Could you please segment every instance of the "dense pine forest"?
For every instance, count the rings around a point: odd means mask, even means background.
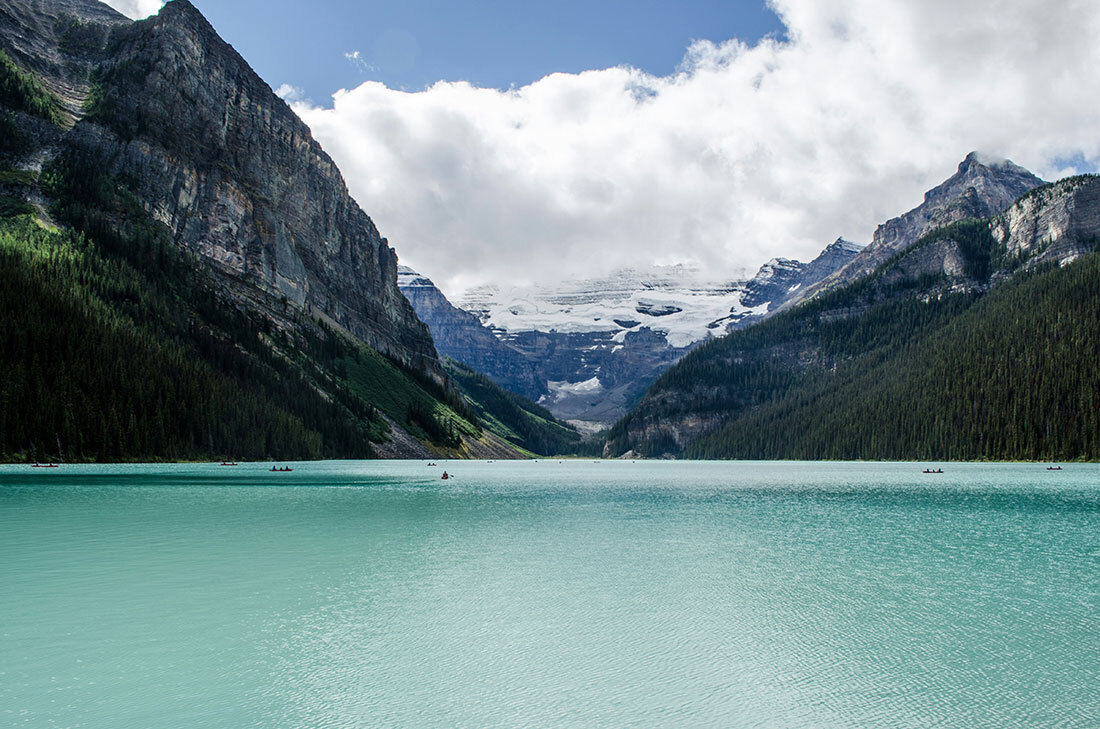
[[[310,320],[290,330],[273,326],[270,319],[241,311],[219,299],[205,264],[175,247],[126,190],[101,172],[96,161],[62,155],[43,172],[39,183],[57,199],[51,214],[62,225],[43,224],[28,205],[7,197],[0,223],[0,299],[0,357],[5,375],[0,381],[0,457],[9,460],[141,460],[369,457],[391,429],[383,414],[422,440],[447,448],[459,447],[461,435],[478,435],[481,428],[471,408],[457,392],[420,377],[346,336]],[[27,173],[8,172],[7,181],[26,181]]]
[[[1090,254],[1064,268],[1027,275],[1022,282],[998,288],[952,321],[814,378],[751,411],[689,447],[686,455],[707,458],[772,458],[966,460],[1100,460],[1100,368],[1095,367],[1100,340],[1100,254]]]
[[[29,215],[0,223],[0,273],[6,285],[0,289],[0,357],[6,373],[0,384],[0,451],[8,460],[29,458],[83,460],[182,459],[226,457],[257,458],[278,454],[283,457],[312,458],[344,452],[370,456],[369,440],[380,437],[385,427],[369,407],[350,399],[327,401],[294,365],[279,359],[263,339],[262,324],[219,306],[212,296],[205,303],[208,314],[219,312],[219,330],[197,322],[188,308],[127,262],[106,257],[82,235],[69,231],[44,229]],[[164,272],[181,263],[173,251],[159,250]],[[187,292],[200,300],[202,289]]]
[[[1100,340],[1100,253],[1087,254],[1061,269],[1054,264],[1024,271],[989,234],[989,222],[975,219],[933,231],[870,275],[754,326],[698,348],[652,385],[643,409],[618,423],[609,435],[610,453],[632,448],[647,456],[675,455],[706,458],[789,459],[1051,460],[1100,459],[1100,371],[1094,366]],[[924,248],[946,241],[957,247],[964,260],[963,278],[899,273]],[[661,424],[681,418],[685,412],[702,421],[712,418],[720,427],[685,444]]]
[[[0,197],[0,311],[0,358],[6,375],[0,379],[0,459],[9,460],[126,461],[141,460],[362,458],[374,455],[372,444],[386,440],[394,422],[418,439],[460,456],[464,438],[481,438],[483,427],[532,454],[560,454],[574,451],[580,436],[534,405],[463,368],[451,367],[459,386],[438,384],[298,311],[295,327],[276,326],[270,318],[244,312],[220,299],[207,263],[176,248],[124,187],[105,175],[97,162],[64,153],[39,175],[8,170],[0,179],[8,188],[40,184],[57,200],[50,210],[58,225],[44,223],[33,207],[14,197]]]

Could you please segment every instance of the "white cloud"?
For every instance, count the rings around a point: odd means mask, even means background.
[[[133,19],[143,19],[158,12],[164,3],[164,0],[101,0],[106,4],[123,14]]]
[[[306,99],[303,89],[283,82],[275,91],[276,95],[288,103],[303,102],[310,103],[310,100]]]
[[[634,263],[697,262],[711,272],[753,269],[773,255],[810,258],[839,234],[866,243],[876,224],[917,204],[923,191],[948,176],[971,149],[989,150],[1052,177],[1076,154],[1095,165],[1100,156],[1100,27],[1100,5],[1086,0],[1010,0],[992,5],[984,0],[777,0],[773,6],[788,28],[789,41],[695,43],[687,52],[680,72],[657,78],[627,67],[553,75],[521,88],[502,91],[444,82],[411,94],[370,82],[334,95],[332,109],[299,102],[294,107],[341,166],[353,194],[406,261],[454,293],[479,282],[553,278]]]
[[[366,61],[358,49],[350,52],[345,52],[344,57],[358,69],[362,72],[371,72],[376,70],[374,66]]]

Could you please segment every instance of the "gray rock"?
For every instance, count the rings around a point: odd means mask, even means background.
[[[399,288],[414,308],[418,316],[431,330],[436,348],[440,355],[450,357],[466,364],[484,374],[501,386],[536,401],[547,393],[545,380],[541,380],[536,373],[536,365],[522,352],[497,338],[475,315],[453,306],[430,279],[405,266],[400,266],[398,270]]]
[[[742,305],[755,308],[766,304],[767,313],[762,315],[732,317],[726,328],[727,332],[742,329],[783,308],[785,304],[833,274],[851,261],[864,247],[839,237],[809,263],[803,263],[792,259],[776,258],[763,265],[753,279],[746,284],[745,293],[741,300]]]
[[[1023,168],[1007,160],[991,160],[976,152],[971,152],[960,164],[956,173],[940,185],[927,192],[921,205],[880,225],[876,230],[871,243],[848,263],[815,285],[805,287],[785,302],[780,309],[785,309],[809,298],[822,291],[849,283],[872,272],[894,255],[910,246],[931,230],[966,219],[987,218],[1000,213],[1033,188],[1042,184],[1042,180]]]
[[[1100,178],[1092,174],[1063,180],[1036,189],[991,221],[991,231],[995,239],[1005,247],[1007,255],[1028,266],[1034,266],[1051,261],[1064,264],[1084,253],[1095,249],[1100,239]]]
[[[74,119],[81,114],[81,107],[91,85],[90,72],[106,55],[105,49],[112,29],[129,26],[133,22],[105,4],[91,0],[0,0],[0,45],[20,67],[33,73],[61,100],[66,112]]]
[[[227,279],[227,292],[247,306],[252,288],[289,301],[350,331],[375,349],[442,382],[443,375],[428,331],[397,287],[397,258],[370,219],[351,198],[338,168],[313,138],[308,128],[186,0],[172,0],[153,19],[112,26],[108,53],[97,69],[103,101],[65,138],[68,145],[99,158],[115,176],[126,181],[146,209],[167,226],[177,244],[209,260]]]

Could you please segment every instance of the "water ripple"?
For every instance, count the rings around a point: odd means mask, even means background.
[[[755,727],[774,729],[1100,727],[1100,468],[1074,465],[1053,476],[1032,465],[955,465],[932,485],[915,464],[447,463],[457,480],[444,484],[422,463],[303,463],[274,480],[264,463],[233,470],[207,466],[68,467],[44,477],[14,466],[0,469],[0,724],[15,727],[311,727]]]

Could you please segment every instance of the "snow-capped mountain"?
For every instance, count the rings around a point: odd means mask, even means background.
[[[471,290],[457,300],[460,307],[477,315],[482,323],[506,338],[511,334],[530,331],[555,332],[562,334],[608,333],[620,345],[628,333],[646,328],[662,337],[670,347],[682,348],[704,339],[729,319],[762,314],[765,310],[743,306],[741,301],[746,291],[747,280],[708,279],[697,269],[678,265],[645,269],[621,269],[604,278],[568,281],[552,286],[525,287],[485,286]]]
[[[438,350],[483,372],[503,386],[538,400],[558,417],[591,429],[614,422],[643,395],[648,386],[668,367],[698,343],[761,319],[805,286],[812,285],[845,264],[862,248],[839,239],[809,264],[782,258],[767,262],[754,277],[741,276],[715,277],[684,265],[620,270],[601,278],[568,281],[552,286],[483,286],[459,296],[456,309],[427,277],[403,267],[398,284],[432,332]],[[484,339],[490,332],[498,346]]]
[[[472,366],[503,387],[535,401],[547,393],[546,379],[540,379],[535,366],[525,354],[507,344],[482,325],[475,315],[453,306],[429,278],[422,276],[407,266],[398,266],[398,286],[416,311],[418,316],[431,330],[435,346],[440,355],[450,357]]]

